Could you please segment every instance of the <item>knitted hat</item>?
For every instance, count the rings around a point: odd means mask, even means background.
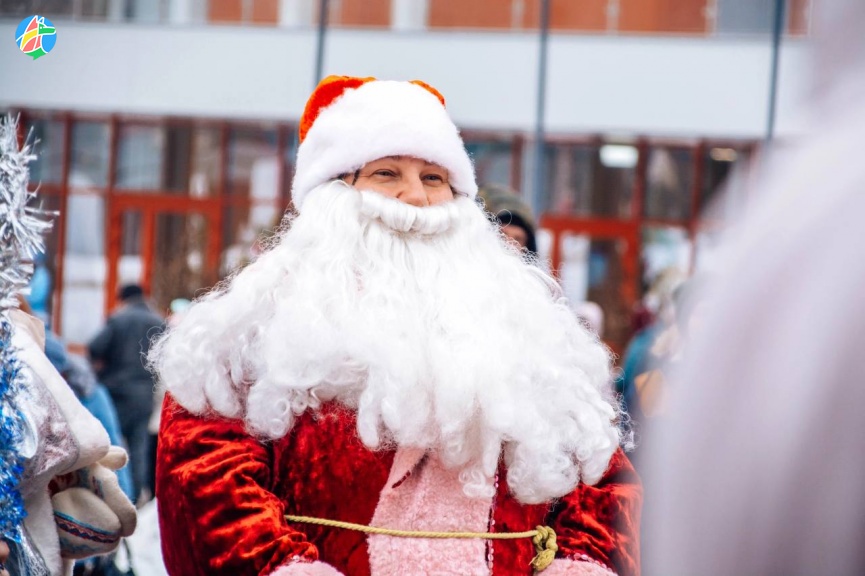
[[[300,123],[299,136],[300,141],[292,190],[294,204],[300,210],[307,194],[315,187],[341,175],[352,173],[371,161],[390,156],[411,156],[437,164],[447,169],[453,192],[475,198],[477,191],[473,166],[457,129],[445,110],[444,99],[438,91],[421,81],[382,81],[371,78],[358,78],[342,76],[329,76],[318,85],[307,103]]]
[[[496,184],[486,184],[480,188],[478,199],[483,202],[485,210],[493,216],[500,225],[515,225],[525,230],[527,237],[527,243],[526,248],[533,253],[537,253],[536,236],[536,223],[531,208],[516,192],[504,186]]]
[[[128,284],[130,285],[125,285],[119,290],[118,294],[120,301],[125,301],[130,299],[135,298],[143,297],[144,292],[142,287],[138,285],[134,284]]]

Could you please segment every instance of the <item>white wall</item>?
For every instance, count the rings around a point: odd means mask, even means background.
[[[113,24],[89,24],[58,21],[57,47],[36,62],[19,52],[11,41],[0,49],[0,105],[109,112],[297,120],[313,84],[315,33],[312,29],[217,26],[162,27]],[[690,136],[760,137],[765,129],[770,58],[769,38],[711,39],[554,35],[550,44],[547,129],[553,132],[592,132]],[[535,112],[537,37],[514,33],[416,32],[330,30],[326,50],[325,73],[424,79],[444,92],[455,120],[466,128],[532,130]],[[781,94],[778,126],[780,133],[796,130],[801,123],[794,112],[800,88],[806,81],[807,45],[788,42],[782,54]],[[15,22],[1,21],[0,37],[13,38]]]

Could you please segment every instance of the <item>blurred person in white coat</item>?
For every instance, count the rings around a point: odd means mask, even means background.
[[[819,120],[808,138],[775,150],[753,195],[755,201],[732,237],[717,284],[709,291],[710,311],[678,378],[668,421],[661,426],[650,447],[653,470],[648,470],[646,502],[654,501],[645,528],[654,535],[645,551],[645,574],[669,576],[796,575],[859,575],[865,573],[865,452],[862,445],[865,438],[865,298],[861,295],[865,279],[865,227],[865,167],[861,152],[865,131],[865,3],[861,0],[828,0],[815,4],[814,85],[810,112]]]

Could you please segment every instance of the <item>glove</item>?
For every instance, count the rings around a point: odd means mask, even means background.
[[[106,456],[96,463],[75,471],[53,478],[51,485],[53,510],[59,537],[62,557],[68,559],[77,559],[108,553],[116,548],[121,538],[129,536],[134,532],[137,521],[136,509],[120,488],[115,471],[127,463],[126,451],[113,445]]]

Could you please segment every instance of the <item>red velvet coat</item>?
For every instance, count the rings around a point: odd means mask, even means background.
[[[330,403],[316,414],[304,413],[286,437],[264,444],[247,434],[241,421],[191,415],[168,396],[164,405],[159,438],[157,482],[162,546],[166,568],[172,576],[267,575],[293,557],[322,560],[349,576],[367,576],[370,572],[365,535],[358,532],[308,525],[291,525],[282,518],[287,513],[369,524],[389,474],[394,455],[392,451],[370,451],[357,437],[353,413]],[[539,524],[552,526],[558,535],[559,557],[578,558],[584,555],[607,566],[622,576],[639,576],[639,519],[642,495],[641,483],[626,456],[620,451],[615,454],[605,477],[595,486],[580,485],[573,493],[551,505],[522,505],[511,496],[501,472],[498,492],[494,500],[491,525],[496,532],[531,530]],[[530,575],[534,550],[530,539],[492,541],[493,575]]]

